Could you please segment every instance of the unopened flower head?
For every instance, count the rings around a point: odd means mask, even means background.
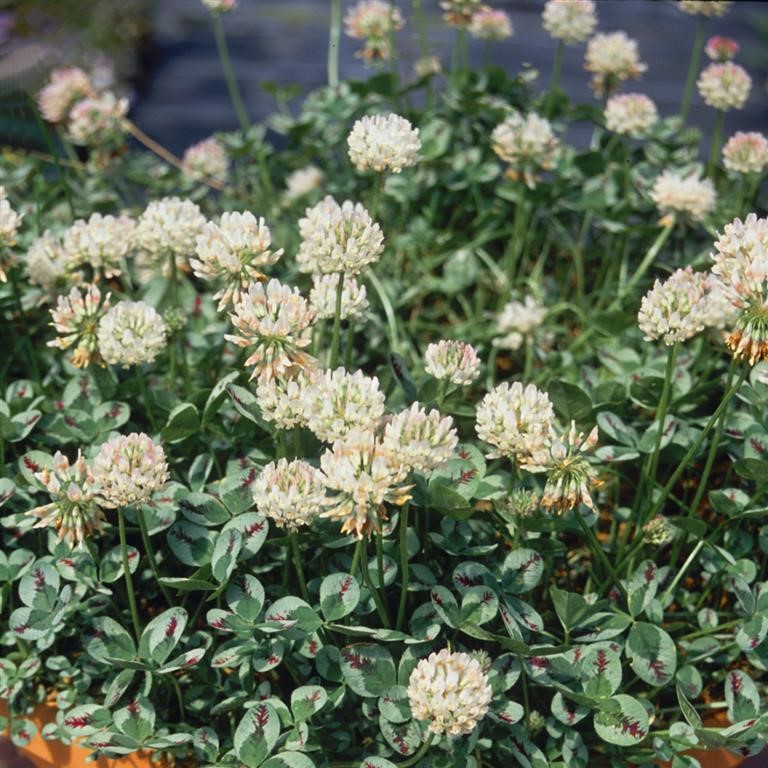
[[[636,93],[617,95],[610,98],[607,103],[604,114],[606,126],[611,131],[632,136],[640,136],[645,134],[658,122],[658,113],[654,103],[647,95]]]
[[[303,350],[310,344],[311,327],[316,314],[296,288],[292,289],[273,278],[266,285],[253,282],[235,305],[230,317],[237,334],[224,337],[239,347],[249,348],[250,354],[245,364],[254,368],[251,378],[262,375],[271,376],[285,376],[313,366],[315,360]]]
[[[341,533],[352,533],[359,539],[379,530],[381,521],[386,519],[385,502],[400,506],[410,499],[410,486],[402,485],[403,467],[390,462],[373,432],[357,429],[349,433],[344,440],[338,441],[321,456],[320,462],[324,485],[329,494],[324,503],[327,508],[321,516],[342,522]]]
[[[279,526],[295,529],[308,524],[324,510],[325,488],[323,477],[319,470],[302,460],[289,461],[283,458],[265,466],[253,486],[253,495],[258,511]]]
[[[491,137],[492,148],[499,157],[510,165],[508,175],[516,179],[521,178],[532,187],[540,171],[553,168],[557,157],[558,141],[548,120],[535,113],[524,114],[513,110],[503,121],[494,128]]]
[[[16,243],[16,235],[21,223],[22,215],[18,214],[12,207],[9,200],[4,186],[0,185],[0,252],[15,245]]]
[[[319,319],[333,319],[335,315],[337,287],[340,278],[338,272],[329,274],[313,276],[313,286],[310,293],[310,304],[316,311]],[[358,319],[362,318],[369,305],[365,286],[360,284],[353,276],[345,277],[342,289],[340,319]]]
[[[532,295],[526,295],[523,302],[513,300],[504,305],[496,321],[496,329],[498,336],[493,343],[497,347],[514,350],[519,349],[525,341],[530,341],[537,329],[544,321],[547,311],[546,307],[538,302]]]
[[[522,457],[521,464],[522,468],[530,472],[547,472],[547,477],[543,493],[539,503],[541,507],[562,514],[582,504],[594,511],[595,505],[590,492],[598,486],[597,470],[589,461],[588,454],[594,450],[598,439],[598,428],[594,427],[587,437],[577,431],[573,421],[569,430],[564,436],[552,438],[544,450]]]
[[[68,266],[66,255],[59,239],[46,229],[43,235],[35,239],[27,251],[25,258],[26,271],[31,284],[38,286],[48,293],[73,281],[74,277]]]
[[[420,159],[419,153],[421,146],[418,129],[413,127],[407,119],[395,114],[365,116],[356,121],[348,137],[348,152],[351,161],[358,171],[374,170],[378,172],[389,171],[400,173],[403,168],[415,165]]]
[[[487,6],[481,6],[472,16],[468,29],[471,36],[479,40],[500,41],[511,37],[513,33],[513,26],[509,15],[505,11]]]
[[[64,541],[71,547],[82,544],[86,538],[101,529],[104,520],[103,515],[96,502],[94,474],[79,450],[76,461],[71,465],[66,456],[57,451],[53,458],[53,466],[34,473],[34,477],[44,485],[51,498],[51,502],[28,511],[27,514],[39,519],[34,528],[55,528],[59,541]]]
[[[126,131],[125,120],[128,110],[128,100],[124,98],[118,98],[111,91],[99,95],[81,100],[74,105],[69,113],[68,132],[71,139],[77,144],[101,146],[121,141]]]
[[[149,501],[152,495],[164,487],[169,477],[167,462],[163,448],[144,433],[133,433],[115,437],[102,444],[93,463],[94,476],[101,504],[109,508],[123,508],[133,504],[140,504]]]
[[[193,182],[213,180],[223,182],[227,177],[229,162],[228,154],[225,148],[217,139],[210,137],[191,146],[185,152],[182,159],[182,172],[185,178]]]
[[[676,535],[676,529],[668,519],[660,514],[654,517],[643,526],[643,531],[646,542],[654,546],[663,546],[673,541]]]
[[[376,377],[368,377],[360,371],[351,374],[341,367],[333,371],[317,372],[312,378],[309,385],[303,392],[305,418],[308,427],[321,441],[332,442],[343,438],[356,428],[369,431],[375,430],[383,416],[385,396]]]
[[[299,371],[294,377],[277,378],[270,376],[259,377],[256,388],[256,395],[259,409],[263,418],[277,427],[284,430],[307,425],[307,414],[305,408],[305,394],[312,381],[314,371],[305,372]]]
[[[730,38],[719,36],[712,36],[707,42],[705,48],[705,52],[710,59],[717,62],[723,62],[731,60],[736,56],[740,49],[738,42]]]
[[[142,301],[121,301],[107,311],[99,323],[97,334],[99,350],[102,359],[109,364],[116,364],[126,368],[132,366],[154,361],[167,345],[167,328],[161,316],[153,307]]]
[[[134,247],[136,224],[132,217],[105,215],[93,213],[88,220],[76,220],[64,234],[62,243],[68,269],[74,270],[82,266],[89,266],[95,278],[102,275],[108,278],[121,274],[125,258]]]
[[[320,188],[323,184],[325,180],[325,175],[322,170],[315,166],[310,164],[289,174],[286,179],[286,186],[285,197],[289,202],[303,197]]]
[[[202,0],[202,2],[211,12],[220,13],[230,11],[235,8],[239,0]]]
[[[365,40],[365,47],[355,55],[367,61],[382,61],[390,59],[392,55],[391,46],[391,35],[404,26],[404,21],[400,10],[388,0],[360,0],[347,11],[344,20],[346,34],[351,38]]]
[[[699,15],[707,17],[722,17],[732,3],[732,0],[679,0],[678,6],[680,10],[690,15]]]
[[[240,300],[241,294],[251,282],[266,280],[265,268],[274,265],[283,253],[283,249],[271,250],[271,233],[263,218],[257,219],[251,212],[227,212],[222,215],[219,224],[207,222],[196,240],[196,258],[190,259],[190,264],[196,276],[205,280],[218,280],[223,287],[213,296],[219,300],[219,311]]]
[[[60,123],[66,120],[72,107],[78,102],[95,95],[94,88],[88,75],[81,69],[77,67],[55,69],[51,74],[50,79],[37,95],[37,99],[42,115],[50,123]]]
[[[706,327],[709,304],[707,300],[708,290],[708,277],[707,273],[695,272],[690,266],[685,269],[679,269],[663,282],[656,279],[654,286],[643,298],[638,315],[638,325],[647,341],[663,340],[668,346],[685,341],[694,336]]]
[[[202,233],[206,220],[199,207],[193,201],[174,197],[167,197],[149,203],[139,218],[136,233],[136,243],[150,254],[158,257],[172,254],[184,257],[194,254],[197,236]]]
[[[551,37],[562,41],[568,45],[577,44],[588,39],[597,25],[597,19],[594,0],[547,0],[542,16],[543,27]]]
[[[431,733],[438,735],[446,734],[451,737],[470,734],[485,716],[492,698],[492,690],[488,676],[479,660],[463,652],[451,652],[446,648],[421,660],[411,673],[407,689],[410,707],[414,719],[425,723]]]
[[[379,260],[384,248],[384,238],[380,226],[372,220],[369,213],[361,204],[345,201],[341,206],[330,196],[326,196],[321,202],[306,211],[306,217],[299,220],[299,228],[302,240],[297,258],[299,269],[304,272],[325,274],[344,271],[347,275],[358,275],[369,265]]]
[[[729,61],[724,63],[713,63],[703,70],[697,82],[699,92],[706,104],[718,110],[724,111],[743,108],[748,98],[751,87],[751,78],[744,68],[737,64]]]
[[[504,511],[509,516],[513,518],[523,518],[532,516],[539,508],[540,504],[540,495],[535,491],[521,487],[514,489],[500,502]]]
[[[762,173],[768,164],[768,141],[763,134],[756,132],[736,132],[726,143],[722,150],[724,167],[728,170],[743,174],[754,173]]]
[[[467,28],[471,23],[472,17],[482,6],[481,0],[440,0],[440,7],[445,11],[443,18],[448,25],[456,27],[460,29]]]
[[[426,56],[420,58],[415,61],[413,66],[415,74],[420,78],[438,74],[442,71],[442,66],[438,57],[434,56]]]
[[[519,454],[528,454],[535,455],[548,445],[554,431],[554,409],[548,395],[530,384],[524,387],[520,382],[509,383],[505,382],[492,389],[477,406],[476,421],[476,430],[479,438],[494,447],[488,457],[504,456],[513,458]]]
[[[751,365],[762,360],[768,360],[768,219],[758,219],[755,213],[750,213],[743,222],[737,219],[725,226],[723,233],[714,244],[716,250],[712,272],[720,279],[725,295],[738,311],[734,329],[726,339],[726,344],[737,359],[747,359]]]
[[[665,171],[656,178],[650,195],[662,216],[679,214],[688,216],[695,221],[700,221],[714,210],[716,201],[715,187],[710,179],[701,179],[696,171],[686,175],[672,171]]]
[[[444,380],[460,386],[467,386],[473,383],[480,375],[480,360],[474,347],[464,342],[449,340],[442,340],[428,345],[425,356],[425,371],[438,380]]]
[[[413,470],[427,475],[454,457],[458,439],[452,417],[445,417],[437,410],[426,411],[417,403],[413,403],[411,407],[387,419],[381,440],[382,449],[393,465],[400,464],[405,471]]]
[[[87,367],[92,361],[99,361],[97,331],[101,319],[109,307],[110,293],[103,297],[98,287],[94,284],[85,286],[82,290],[73,286],[69,293],[58,297],[56,308],[51,308],[52,324],[59,336],[47,345],[64,350],[75,347],[70,360],[75,367]]]
[[[597,33],[588,42],[584,68],[592,74],[591,86],[598,97],[606,93],[610,94],[625,80],[639,78],[648,66],[640,61],[637,43],[622,31],[610,33]]]

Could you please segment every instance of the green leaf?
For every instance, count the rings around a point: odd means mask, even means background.
[[[200,428],[200,422],[199,413],[197,407],[191,403],[182,403],[173,409],[169,415],[166,423],[161,432],[161,436],[164,441],[168,443],[178,442],[198,432]]]
[[[144,696],[138,696],[126,707],[113,713],[113,722],[118,731],[140,745],[154,734],[155,723],[155,709],[151,702]]]
[[[279,719],[273,707],[267,703],[259,703],[246,712],[238,725],[234,735],[234,750],[239,760],[243,762],[248,768],[258,768],[275,748],[280,732],[280,726]]]
[[[226,599],[229,606],[239,617],[250,622],[255,622],[260,614],[263,607],[265,596],[264,588],[256,577],[249,574],[244,574],[232,581],[226,591]]]
[[[200,566],[210,562],[214,546],[215,533],[206,528],[181,520],[174,523],[168,531],[167,536],[168,543],[175,556],[184,564],[190,566]]]
[[[260,768],[316,768],[316,764],[304,753],[292,751],[282,751],[261,764]]]
[[[579,666],[584,693],[591,698],[597,700],[609,698],[617,691],[621,683],[622,675],[622,665],[619,646],[606,642],[588,645]]]
[[[129,405],[123,402],[114,401],[102,403],[95,408],[93,412],[93,421],[97,425],[99,432],[105,432],[116,431],[121,426],[127,422],[131,413]]]
[[[228,581],[237,563],[237,558],[242,547],[242,535],[236,528],[231,528],[221,532],[217,538],[212,555],[211,564],[213,577],[222,584]]]
[[[58,572],[53,566],[46,562],[38,560],[29,572],[24,575],[19,584],[19,596],[24,605],[40,611],[52,611],[56,602],[60,585],[60,577]]]
[[[550,594],[552,598],[555,610],[564,629],[569,631],[597,610],[595,607],[588,604],[586,600],[578,594],[567,592],[552,585],[550,589]]]
[[[728,708],[728,717],[732,724],[742,721],[759,717],[761,707],[760,696],[754,681],[742,670],[732,670],[727,675],[725,681],[725,697]]]
[[[175,607],[165,611],[148,623],[141,635],[138,652],[140,658],[153,662],[158,665],[162,665],[179,642],[187,623],[188,615],[186,609]]]
[[[658,568],[652,560],[644,560],[632,576],[628,585],[628,606],[630,614],[635,617],[641,614],[648,606],[655,597],[657,592],[659,583]]]
[[[593,409],[593,405],[589,396],[578,387],[563,380],[554,380],[549,385],[547,391],[556,411],[564,421],[582,423],[589,419]]]
[[[666,631],[655,625],[643,622],[637,622],[631,628],[628,634],[625,649],[625,653],[630,663],[631,668],[640,679],[652,686],[665,686],[673,679],[677,664],[677,655],[675,643]]]
[[[241,371],[232,371],[219,380],[214,386],[211,391],[203,409],[202,424],[204,426],[216,415],[227,397],[227,386],[238,379]]]
[[[649,724],[648,714],[640,701],[628,695],[620,694],[610,699],[603,701],[599,710],[594,717],[594,725],[595,731],[599,737],[608,743],[620,746],[634,746],[643,741],[648,734]]]
[[[320,610],[327,621],[335,621],[353,612],[360,600],[360,588],[353,576],[343,573],[335,573],[324,578],[321,584],[319,593],[320,599]]]
[[[740,476],[746,479],[761,482],[768,482],[768,461],[752,458],[745,458],[736,461],[733,465],[734,471]]]
[[[372,644],[359,644],[346,646],[341,649],[341,669],[346,683],[353,692],[360,696],[367,697],[378,697],[382,695],[392,686],[396,684],[396,674],[394,662],[390,653],[380,645]]]
[[[541,580],[544,569],[544,561],[541,555],[533,549],[519,548],[509,553],[502,564],[502,589],[506,592],[513,594],[520,594],[531,591]]]
[[[322,625],[322,621],[315,611],[303,600],[294,596],[287,596],[276,601],[270,606],[265,615],[265,622],[274,623],[278,630],[287,624],[291,626],[296,626],[308,633],[314,632]]]
[[[676,692],[681,712],[690,726],[695,729],[700,728],[702,724],[702,720],[698,712],[688,699],[679,684],[676,687]]]
[[[470,587],[464,594],[461,602],[460,619],[460,624],[463,628],[469,625],[479,626],[489,622],[494,619],[498,612],[499,606],[499,600],[494,590],[485,586]]]
[[[136,655],[136,649],[134,641],[130,634],[116,621],[109,617],[102,616],[92,618],[82,631],[82,641],[85,651],[94,658],[101,661],[110,658],[121,660],[135,659]]]
[[[294,689],[291,695],[291,710],[293,714],[295,722],[306,720],[321,710],[325,705],[328,699],[327,693],[323,687],[315,685],[308,685]]]
[[[383,718],[393,723],[404,723],[412,718],[408,695],[406,686],[396,685],[387,690],[378,700],[378,710]]]
[[[108,727],[111,723],[112,718],[110,712],[106,708],[93,704],[85,704],[74,708],[66,712],[63,718],[62,723],[67,732],[74,738],[91,735],[104,728]]]

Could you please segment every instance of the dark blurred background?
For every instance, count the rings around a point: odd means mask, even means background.
[[[117,82],[131,95],[131,117],[143,130],[176,152],[216,131],[234,129],[237,124],[223,80],[208,12],[199,0],[0,0],[0,97],[14,81],[36,88],[50,67],[73,62],[97,67],[101,77],[108,79],[113,68]],[[261,86],[266,81],[282,85],[297,84],[303,94],[325,83],[330,0],[240,0],[238,7],[223,17],[234,66],[252,120],[260,120],[276,109],[274,100]],[[638,40],[641,57],[649,66],[643,78],[624,89],[646,92],[655,100],[663,116],[678,112],[698,19],[681,13],[674,0],[598,0],[599,31],[625,30]],[[746,108],[727,115],[726,136],[738,129],[767,131],[768,4],[741,0],[734,3],[723,19],[711,19],[707,32],[736,38],[742,49],[737,59],[753,76],[753,89]],[[475,65],[488,60],[513,74],[525,66],[540,73],[538,88],[546,89],[555,45],[541,27],[542,0],[492,0],[491,4],[509,12],[516,34],[505,42],[487,44],[473,41],[472,56]],[[561,84],[576,101],[594,102],[583,67],[584,44],[566,49]],[[401,76],[413,78],[413,64],[419,55],[415,22],[410,0],[398,0],[407,24],[396,36]],[[448,68],[454,31],[443,23],[438,0],[424,0],[432,51]],[[360,42],[341,36],[341,77],[364,78],[371,72],[354,54]],[[695,95],[690,119],[707,133],[715,115]],[[0,113],[0,143],[11,143],[13,125]],[[344,11],[355,3],[343,0]]]

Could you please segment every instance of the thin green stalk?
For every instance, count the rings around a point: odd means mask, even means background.
[[[151,406],[145,380],[141,370],[141,366],[137,365],[134,368],[140,396],[144,406],[148,420],[154,433],[158,432],[158,425],[155,418],[154,412]]]
[[[130,611],[135,634],[137,641],[141,638],[141,625],[139,619],[131,572],[129,565],[126,535],[124,509],[118,506],[118,521],[119,537],[122,563],[124,572],[124,579],[127,592]]]
[[[583,518],[580,512],[576,510],[575,514],[578,522],[587,540],[587,543],[594,556],[600,561],[607,573],[613,581],[613,585],[617,588],[625,601],[627,600],[627,595],[626,590],[597,538],[594,533]]]
[[[166,676],[166,679],[169,679],[174,690],[179,710],[179,722],[183,723],[186,720],[184,702],[182,692],[178,682],[172,674]]]
[[[384,577],[383,546],[383,541],[381,533],[378,531],[375,535],[375,544],[377,563],[377,572],[379,589],[383,592],[385,588]]]
[[[706,171],[706,177],[712,177],[717,166],[721,148],[725,117],[725,111],[718,110],[715,120],[711,137],[710,151]]]
[[[363,539],[359,539],[356,543],[353,553],[352,561],[350,569],[350,574],[356,578],[356,574],[361,557],[362,550],[363,544]]]
[[[339,49],[342,15],[341,0],[331,0],[329,40],[327,64],[328,84],[331,88],[337,88],[339,84]]]
[[[371,594],[381,621],[385,628],[390,628],[390,623],[386,608],[380,595],[378,590],[373,583],[369,571],[367,552],[360,558],[360,563],[364,582]]]
[[[354,349],[355,323],[351,318],[348,324],[345,346],[344,366],[347,370],[351,370],[352,364],[352,360]]]
[[[141,506],[137,505],[135,509],[142,540],[152,573],[161,592],[169,607],[173,607],[174,603],[169,593],[160,580],[161,578],[157,564],[154,549],[151,542],[143,510]]]
[[[401,510],[399,523],[400,527],[399,536],[400,563],[401,577],[401,588],[396,625],[396,629],[400,631],[404,623],[407,601],[407,595],[409,583],[409,567],[407,541],[409,506],[407,501]]]
[[[332,371],[338,366],[341,320],[341,315],[342,299],[345,275],[345,272],[339,272],[335,301],[335,309],[333,323],[331,345],[329,361],[329,366]]]
[[[526,383],[530,382],[532,372],[534,353],[534,346],[532,336],[526,336],[524,344],[525,344],[525,352],[523,376],[522,381]]]
[[[680,117],[684,124],[687,119],[693,92],[700,64],[701,56],[704,46],[707,22],[706,17],[700,17],[698,25],[694,45],[691,56],[689,66],[683,98],[681,105]]]
[[[610,309],[616,308],[620,303],[623,298],[630,294],[635,287],[655,260],[663,246],[669,237],[673,229],[673,222],[665,225],[654,241],[632,277],[621,291],[610,307]]]
[[[413,756],[407,760],[397,764],[399,768],[410,768],[415,765],[425,756],[431,745],[435,737],[434,733],[431,733],[427,739]]]
[[[171,299],[174,310],[181,314],[181,309],[178,288],[179,278],[175,252],[170,251],[169,256],[170,270],[171,274],[170,279],[170,285]],[[189,397],[191,393],[191,383],[189,371],[186,358],[186,351],[184,345],[183,334],[179,333],[174,333],[174,337],[179,337],[171,339],[171,346],[178,342],[179,352],[179,358],[181,366],[184,383],[185,393]],[[175,368],[175,352],[172,358],[172,362]],[[173,384],[175,387],[175,379]]]
[[[390,349],[393,353],[399,351],[399,337],[398,333],[397,322],[391,301],[383,285],[373,270],[373,268],[369,268],[366,275],[377,294],[384,310],[387,321],[389,335]]]
[[[250,122],[239,89],[234,73],[222,24],[220,14],[214,13],[212,17],[213,29],[219,56],[224,72],[226,83],[230,98],[238,118],[242,132],[246,133],[250,128]]]
[[[512,239],[506,251],[505,268],[508,284],[513,286],[518,264],[524,249],[524,235],[527,223],[527,207],[523,185],[521,184],[521,193],[520,198],[515,207]]]
[[[26,328],[23,326],[21,334],[31,370],[35,381],[40,387],[42,380],[35,353]],[[21,322],[24,323],[24,319],[25,315],[21,299],[21,290],[19,285],[17,271],[12,267],[9,272],[14,302]]]
[[[551,74],[549,90],[546,100],[544,112],[546,116],[550,116],[554,105],[555,96],[559,83],[563,57],[565,46],[562,40],[560,41],[555,52]]]
[[[690,566],[695,560],[701,550],[706,543],[706,539],[701,539],[697,544],[688,557],[679,571],[677,571],[672,581],[663,594],[660,599],[660,604],[663,606],[668,598],[672,594]]]
[[[423,0],[412,0],[413,7],[417,22],[417,26],[420,56],[421,58],[426,60],[430,54],[429,42],[426,24],[426,18],[423,7]],[[434,91],[431,77],[427,82],[427,86],[426,105],[428,110],[431,109],[434,99]]]
[[[295,529],[288,529],[288,539],[290,543],[292,557],[298,580],[301,594],[304,600],[310,604],[310,599],[307,587],[302,563],[301,556],[297,535]]]

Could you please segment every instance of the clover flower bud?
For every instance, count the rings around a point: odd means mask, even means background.
[[[591,38],[588,44],[585,59],[585,69],[592,74],[591,86],[597,96],[613,92],[618,85],[626,80],[639,78],[648,66],[640,61],[637,42],[620,31],[611,33],[598,33]]]
[[[109,310],[100,320],[97,333],[99,350],[102,359],[109,364],[118,364],[125,368],[154,361],[167,345],[167,328],[160,314],[152,307],[144,302],[121,301]]]
[[[378,172],[389,171],[400,173],[402,169],[416,164],[420,158],[421,143],[418,129],[413,127],[407,119],[395,114],[380,115],[365,116],[356,121],[347,139],[349,158],[358,171],[374,170]]]
[[[719,110],[724,111],[743,108],[748,98],[751,87],[751,78],[743,67],[732,62],[728,61],[724,63],[713,63],[703,70],[697,82],[699,93],[707,105]]]
[[[322,512],[325,495],[325,486],[320,471],[302,460],[289,461],[284,458],[274,462],[267,463],[253,485],[254,498],[258,511],[281,527],[287,527],[294,530],[304,525],[309,525],[315,517]]]
[[[229,159],[226,149],[217,139],[210,137],[187,148],[182,159],[182,175],[191,182],[217,181],[222,182],[226,180],[229,166]]]
[[[467,386],[473,383],[480,375],[480,360],[474,347],[464,342],[449,340],[442,340],[428,345],[424,356],[426,372],[438,380],[445,380],[460,386]]]
[[[658,121],[658,113],[654,103],[647,95],[636,93],[612,96],[607,102],[604,113],[606,128],[617,133],[633,136],[641,136],[647,133]]]

